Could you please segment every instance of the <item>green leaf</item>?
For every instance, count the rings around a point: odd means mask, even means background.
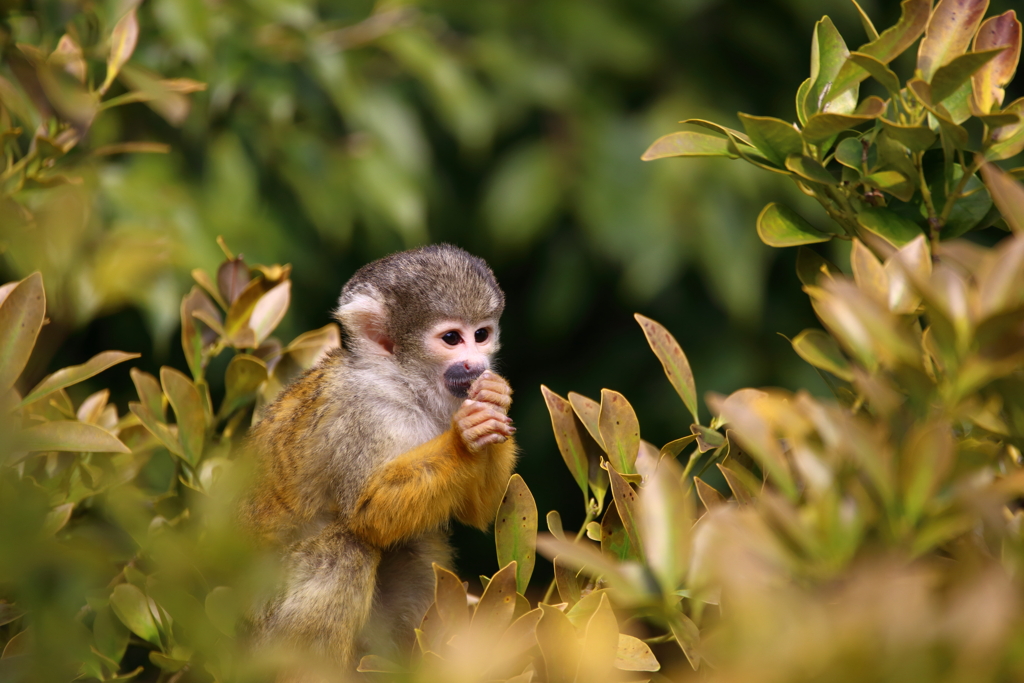
[[[691,367],[685,354],[676,340],[666,328],[656,321],[637,313],[634,317],[640,325],[652,350],[661,362],[666,375],[672,385],[693,417],[694,422],[699,422],[696,387]]]
[[[651,672],[660,670],[660,664],[648,645],[643,641],[633,636],[619,633],[614,665],[617,669],[627,671],[642,671]]]
[[[182,301],[180,309],[180,316],[182,328],[181,337],[183,351],[188,365],[193,377],[200,378],[203,374],[203,348],[213,341],[205,339],[201,329],[197,327],[197,319],[193,313],[201,310],[206,312],[214,320],[220,320],[220,313],[210,299],[198,286],[194,286]]]
[[[454,573],[434,563],[433,567],[435,576],[435,604],[437,611],[449,634],[453,633],[464,632],[469,623],[469,615],[466,589],[463,584]]]
[[[983,18],[988,5],[988,0],[940,0],[929,18],[924,36],[918,49],[917,67],[925,81],[931,82],[933,76],[942,66],[950,63],[957,57],[965,53]]]
[[[252,280],[231,305],[225,321],[224,328],[226,334],[236,348],[252,348],[258,345],[255,338],[255,333],[248,323],[257,304],[268,290],[269,284],[261,277],[257,277]]]
[[[141,402],[161,421],[165,421],[165,408],[163,392],[156,378],[150,374],[135,368],[131,368],[130,375],[136,389]]]
[[[32,426],[18,433],[15,439],[17,449],[31,452],[46,451],[115,453],[131,453],[130,449],[115,436],[108,431],[95,425],[70,420],[46,422]]]
[[[738,115],[749,137],[759,151],[765,155],[768,159],[780,166],[784,165],[785,159],[789,154],[801,154],[803,150],[803,141],[799,131],[791,124],[779,119],[771,117],[753,116],[742,113]]]
[[[926,28],[932,8],[932,0],[904,0],[901,4],[901,16],[897,23],[880,34],[878,38],[859,48],[858,52],[873,57],[883,64],[888,64],[913,44]],[[869,73],[855,62],[848,59],[839,72],[828,95],[828,99],[834,99],[869,77]]]
[[[861,137],[846,137],[836,145],[834,156],[835,160],[847,167],[855,170],[861,174],[866,173],[877,164],[877,148],[869,144],[867,140]]]
[[[894,123],[882,117],[880,121],[884,129],[889,136],[913,152],[923,151],[929,149],[935,141],[937,137],[934,131],[925,126],[906,126]]]
[[[230,637],[235,637],[237,623],[242,613],[240,607],[238,599],[233,589],[225,586],[217,586],[205,598],[205,612],[211,623],[222,633]]]
[[[512,622],[516,604],[516,581],[517,567],[515,562],[511,562],[496,573],[488,583],[482,595],[472,618],[472,628],[477,634],[481,642],[494,642]]]
[[[1014,10],[1009,10],[1002,14],[985,20],[981,25],[975,37],[973,47],[974,51],[984,51],[999,47],[1008,48],[976,72],[972,78],[974,98],[977,110],[983,114],[991,112],[1001,104],[1005,96],[1005,87],[1012,79],[1017,67],[1021,51],[1022,36],[1021,23],[1017,19]]]
[[[602,593],[599,598],[599,604],[586,625],[582,641],[579,663],[574,681],[607,681],[612,673],[618,644],[619,630],[617,621],[606,594]]]
[[[865,229],[881,237],[894,246],[901,247],[923,233],[918,225],[886,208],[882,207],[867,207],[861,209],[857,214],[858,223]]]
[[[887,90],[891,96],[898,96],[901,88],[899,79],[895,73],[885,64],[873,56],[868,54],[854,51],[849,56],[850,61],[865,70]]]
[[[857,11],[862,24],[869,41],[875,41],[879,36],[878,32],[870,18],[857,2],[856,0],[851,0]]]
[[[699,453],[705,453],[709,451],[717,449],[725,444],[725,438],[721,433],[715,429],[696,424],[690,426],[691,431],[697,442],[697,449]]]
[[[995,165],[986,163],[982,166],[981,171],[985,183],[997,208],[1011,230],[1020,233],[1024,232],[1024,185],[1014,179]]]
[[[142,354],[117,351],[105,351],[96,355],[84,364],[64,368],[53,373],[47,377],[28,393],[22,401],[22,406],[27,405],[51,393],[83,381],[114,365],[132,359],[139,358]]]
[[[896,197],[902,201],[909,202],[912,197],[915,190],[915,184],[898,171],[890,170],[888,171],[881,171],[868,175],[863,178],[864,183],[871,187],[882,190]]]
[[[701,501],[705,507],[709,511],[726,503],[726,499],[713,487],[704,482],[700,477],[695,476],[693,479],[695,489]]]
[[[226,311],[239,297],[249,284],[250,280],[250,270],[241,256],[234,258],[228,258],[219,266],[217,274],[217,287],[221,300],[226,304],[224,307]]]
[[[786,161],[786,168],[798,176],[806,180],[826,185],[838,185],[838,182],[832,174],[824,168],[821,163],[811,157],[804,155],[790,155]]]
[[[10,289],[0,305],[0,396],[6,394],[21,374],[31,354],[45,317],[46,302],[41,273],[35,272]]]
[[[957,200],[950,212],[941,230],[940,238],[944,240],[953,239],[962,235],[979,226],[981,222],[989,213],[993,205],[992,197],[980,179],[975,174],[967,182],[964,187],[964,195]],[[954,179],[958,181],[963,171],[957,164],[954,171]],[[945,201],[944,191],[940,193],[932,193],[936,201]]]
[[[129,643],[130,632],[119,619],[115,618],[113,611],[109,605],[104,605],[94,610],[96,614],[92,627],[94,639],[97,649],[105,656],[115,662],[119,663],[123,657]]]
[[[765,244],[775,247],[785,247],[830,241],[831,236],[816,229],[802,217],[790,208],[776,203],[769,203],[758,216],[756,224],[758,235]]]
[[[118,22],[115,26],[110,37],[110,52],[107,62],[107,72],[104,82],[99,90],[100,94],[106,92],[124,65],[130,58],[136,47],[139,31],[139,27],[136,12],[137,8],[133,6]]]
[[[964,84],[968,82],[975,73],[1005,50],[1005,48],[998,48],[980,52],[973,52],[961,55],[936,71],[930,81],[932,98],[933,103],[940,103],[951,95]]]
[[[819,144],[826,141],[839,133],[852,127],[873,121],[882,115],[885,111],[887,106],[885,102],[878,97],[872,96],[863,101],[855,113],[846,114],[828,113],[816,114],[810,117],[801,132],[804,139],[811,144]]]
[[[156,646],[161,647],[159,631],[151,609],[150,599],[138,588],[132,584],[124,583],[115,586],[110,598],[110,605],[114,612],[124,625],[128,627],[133,633]]]
[[[692,620],[680,611],[672,611],[669,618],[669,627],[677,644],[683,652],[693,669],[697,670],[700,663],[700,655],[699,651],[700,637],[699,630]]]
[[[578,570],[566,567],[556,556],[552,562],[556,586],[560,600],[567,603],[571,607],[577,603],[581,597],[581,589],[577,578]],[[615,506],[609,506],[609,510],[613,510]]]
[[[541,603],[542,616],[536,628],[536,640],[543,657],[546,683],[574,683],[580,656],[580,646],[576,636],[576,631],[566,615],[560,609]]]
[[[237,409],[251,400],[258,389],[266,380],[268,375],[266,363],[258,357],[240,353],[232,357],[225,372],[225,395],[220,412],[221,417],[227,417]]]
[[[731,137],[739,140],[747,146],[753,148],[753,143],[747,135],[735,129],[727,127],[717,123],[701,119],[687,119],[679,122],[685,124],[702,127],[716,132],[725,137]]]
[[[720,137],[686,131],[668,134],[659,138],[646,150],[641,159],[646,161],[670,157],[690,157],[721,156],[735,159],[737,155],[730,151],[727,139]]]
[[[614,501],[620,520],[633,547],[635,556],[642,559],[645,555],[640,534],[638,505],[636,492],[614,467],[606,466],[608,473]]]
[[[842,274],[838,267],[820,255],[812,249],[805,247],[800,247],[797,254],[796,271],[799,279],[804,286],[815,286],[819,284],[819,278],[824,277],[826,272],[834,277]]]
[[[639,451],[640,443],[639,423],[633,408],[621,393],[612,390],[602,389],[598,424],[603,443],[610,462],[617,471],[624,474],[632,474],[636,472],[635,463]]]
[[[356,670],[361,673],[403,674],[409,673],[398,664],[378,655],[366,655],[361,658]]]
[[[601,529],[600,543],[602,553],[620,562],[632,560],[639,560],[639,556],[634,545],[627,534],[618,512],[615,504],[607,506],[600,525]]]
[[[848,382],[853,382],[853,375],[849,363],[833,338],[822,330],[808,329],[800,333],[791,343],[798,355],[813,366],[827,371]]]
[[[532,494],[520,475],[514,474],[510,479],[496,516],[494,531],[498,564],[503,567],[514,561],[516,565],[516,580],[517,592],[525,593],[534,568],[538,518],[536,503]]]
[[[198,390],[188,377],[179,371],[164,365],[160,372],[161,385],[175,414],[178,430],[178,437],[181,443],[184,459],[193,466],[197,465],[202,455],[206,434],[207,423],[202,401]]]
[[[677,589],[685,577],[689,561],[689,532],[693,522],[692,503],[682,487],[683,470],[675,459],[666,459],[661,461],[640,492],[640,533],[648,565],[661,585],[663,593],[668,594]]]
[[[812,37],[811,60],[811,78],[813,82],[806,95],[806,111],[813,113],[829,111],[842,114],[852,112],[857,105],[858,94],[856,89],[852,87],[837,97],[829,96],[835,80],[848,56],[849,51],[842,37],[828,16],[824,16],[816,25]]]
[[[805,124],[811,113],[807,109],[806,102],[808,94],[813,84],[812,79],[806,78],[798,88],[795,99],[795,106],[799,122],[801,126]]]
[[[290,302],[291,280],[286,280],[278,284],[262,295],[253,308],[248,323],[255,336],[257,346],[261,344],[280,323],[288,309]]]
[[[559,450],[566,465],[583,494],[586,503],[588,491],[588,475],[589,463],[582,436],[579,431],[582,424],[576,416],[569,402],[542,385],[541,390],[551,418],[552,426]]]
[[[184,459],[184,452],[176,432],[155,415],[151,411],[144,403],[131,402],[128,409],[136,416],[147,430],[151,433],[173,454]]]

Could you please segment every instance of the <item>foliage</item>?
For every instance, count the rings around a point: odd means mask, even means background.
[[[771,203],[762,210],[757,222],[758,235],[769,246],[782,247],[858,237],[887,253],[924,233],[933,244],[997,223],[1000,214],[976,174],[985,162],[1009,159],[1024,150],[1024,97],[1003,106],[1006,87],[1013,77],[1021,51],[1021,25],[1013,9],[982,21],[989,2],[981,0],[932,4],[931,0],[904,0],[899,23],[879,34],[865,13],[860,13],[870,41],[852,53],[828,16],[816,24],[812,43],[810,75],[796,93],[797,126],[777,118],[739,114],[746,134],[700,118],[683,121],[718,133],[679,132],[661,137],[643,154],[646,160],[682,156],[720,156],[739,158],[759,168],[791,177],[801,191],[819,201],[842,232],[821,232],[789,207]],[[888,65],[922,37],[913,76],[903,85]],[[861,83],[871,77],[883,87],[888,98],[859,96]]]
[[[75,4],[11,0],[0,17],[0,74],[8,85],[1,125],[5,153],[14,163],[39,149],[28,179],[16,168],[5,185],[0,237],[11,278],[42,271],[55,321],[74,327],[130,303],[146,311],[155,338],[170,337],[178,317],[167,314],[192,266],[216,267],[215,235],[224,235],[241,251],[262,260],[286,260],[300,265],[298,286],[313,290],[347,258],[359,263],[431,239],[458,240],[494,261],[535,253],[544,288],[534,318],[564,335],[582,314],[588,274],[613,265],[624,293],[647,300],[671,285],[689,263],[698,263],[722,304],[736,319],[756,319],[768,253],[743,234],[728,255],[702,232],[731,226],[713,210],[710,175],[667,166],[642,168],[634,152],[652,133],[654,122],[683,101],[707,108],[704,85],[666,80],[640,102],[626,103],[639,84],[653,83],[678,41],[649,29],[690,18],[709,2],[668,3],[638,15],[630,2],[586,3],[556,0],[524,14],[514,0],[491,3],[492,12],[467,2],[379,3],[329,0],[207,3],[161,0]],[[93,92],[105,84],[112,31],[127,17],[137,17],[137,45],[99,102]],[[42,119],[52,129],[72,104],[80,108],[67,135],[80,138],[71,149],[34,142]],[[766,182],[751,177],[736,210],[755,212]],[[76,96],[53,104],[35,84],[53,82]],[[85,86],[64,69],[86,72]],[[738,259],[744,268],[721,268]]]
[[[482,578],[479,599],[453,573],[437,568],[434,604],[422,622],[409,664],[365,657],[360,668],[389,681],[562,681],[683,679],[694,676],[723,681],[878,680],[1017,680],[1021,666],[1024,459],[1024,187],[996,165],[1024,127],[1017,102],[1003,108],[1000,95],[1015,67],[1000,56],[1019,52],[1020,32],[1013,13],[983,21],[984,2],[906,2],[900,23],[879,35],[865,15],[869,44],[849,54],[827,18],[815,28],[813,74],[798,100],[801,127],[746,116],[747,135],[709,123],[721,135],[677,134],[652,149],[736,157],[787,175],[824,205],[841,232],[821,232],[781,205],[768,205],[758,221],[758,234],[771,246],[805,245],[840,237],[852,243],[849,275],[806,246],[799,247],[798,274],[824,329],[805,330],[791,341],[795,352],[820,371],[835,394],[831,401],[779,390],[746,389],[705,398],[715,418],[700,424],[695,373],[681,347],[664,326],[639,314],[636,320],[691,419],[689,433],[658,448],[641,438],[639,417],[623,394],[605,388],[599,400],[542,389],[561,456],[582,494],[586,518],[575,534],[566,533],[558,510],[546,514],[547,534],[537,535],[537,503],[518,474],[510,482],[494,525],[499,572]],[[237,650],[237,619],[256,593],[273,581],[272,571],[241,544],[219,502],[230,500],[243,425],[288,377],[338,341],[331,325],[283,345],[271,337],[290,301],[290,268],[247,265],[222,245],[226,257],[215,278],[198,269],[181,307],[182,343],[191,377],[167,367],[156,377],[133,372],[140,400],[122,417],[101,391],[74,407],[65,388],[132,356],[113,351],[53,374],[21,396],[13,389],[45,318],[45,298],[39,274],[0,287],[0,386],[9,441],[0,454],[0,515],[15,522],[0,529],[0,589],[16,601],[0,603],[4,648],[0,671],[29,679],[149,677],[229,681],[265,675],[281,662]],[[904,88],[882,68],[923,34],[918,70]],[[536,604],[527,599],[537,548],[553,560],[555,580]],[[225,396],[215,411],[209,388],[210,362],[230,347]],[[892,89],[858,107],[854,90],[870,74]],[[999,223],[1013,233],[989,246],[961,236]],[[859,161],[840,150],[859,147]]]
[[[24,368],[45,319],[46,299],[40,274],[0,287],[0,389],[4,397],[0,484],[0,514],[5,522],[0,540],[0,585],[8,602],[0,603],[5,645],[0,670],[10,680],[130,679],[148,667],[168,674],[190,671],[201,680],[246,680],[268,663],[240,657],[235,642],[237,620],[256,593],[274,581],[273,565],[256,556],[237,532],[231,508],[246,460],[237,457],[253,407],[272,399],[281,386],[340,342],[336,324],[301,335],[286,345],[271,335],[289,306],[290,266],[250,266],[224,248],[226,256],[214,278],[199,269],[193,273],[198,284],[181,302],[182,341],[191,376],[164,366],[158,378],[132,367],[131,374],[139,396],[122,415],[103,389],[74,405],[66,389],[139,354],[105,351],[82,365],[58,370],[21,396],[12,386]],[[234,350],[225,370],[225,392],[218,407],[211,398],[206,373],[210,362],[227,349]]]

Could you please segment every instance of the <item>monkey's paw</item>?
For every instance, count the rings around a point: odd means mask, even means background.
[[[490,402],[468,399],[462,405],[454,415],[453,422],[457,432],[470,451],[475,453],[481,451],[490,445],[504,442],[516,432],[515,427],[511,425],[511,420],[499,406]]]

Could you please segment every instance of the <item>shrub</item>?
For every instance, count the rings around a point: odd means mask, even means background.
[[[1013,11],[984,21],[985,2],[904,0],[901,21],[880,35],[862,12],[869,43],[851,53],[826,16],[814,30],[812,74],[796,95],[799,124],[741,114],[746,133],[700,120],[717,135],[681,132],[657,140],[644,157],[725,155],[789,177],[828,212],[836,229],[817,228],[786,207],[769,203],[757,221],[758,235],[771,246],[799,246],[798,275],[824,328],[804,331],[792,340],[793,350],[822,373],[834,397],[754,389],[705,397],[714,419],[700,424],[695,377],[685,354],[665,327],[638,314],[642,331],[693,421],[689,433],[658,448],[640,439],[639,419],[623,394],[605,389],[599,400],[542,389],[560,452],[582,494],[587,518],[575,535],[566,533],[557,510],[546,514],[547,534],[537,537],[538,512],[524,480],[513,475],[494,524],[499,572],[481,579],[483,594],[473,600],[457,576],[438,567],[434,603],[420,627],[410,666],[370,656],[359,666],[388,681],[575,681],[702,677],[723,681],[878,680],[1016,680],[1024,676],[1021,567],[1024,413],[1024,187],[994,164],[1024,151],[1024,100],[1001,102],[1020,53],[1021,31]],[[235,625],[252,595],[273,578],[269,566],[240,543],[219,503],[230,500],[244,423],[292,375],[338,341],[331,325],[284,344],[269,337],[289,304],[289,267],[249,266],[226,249],[216,279],[200,271],[181,308],[182,342],[191,376],[165,367],[158,378],[133,371],[140,400],[122,417],[101,391],[74,407],[64,389],[132,356],[113,351],[53,374],[21,397],[13,388],[46,316],[40,276],[0,287],[0,386],[7,439],[0,469],[0,587],[13,602],[0,603],[5,644],[0,672],[28,679],[87,677],[108,680],[142,675],[178,680],[231,680],[265,676],[274,663],[237,651]],[[555,580],[535,607],[526,597],[537,548],[553,560]],[[230,348],[225,397],[215,410],[205,379],[209,361]],[[850,275],[805,245],[833,240],[851,242]],[[887,65],[922,36],[915,75],[903,86]],[[1013,232],[1002,239],[965,240],[962,235],[996,226]],[[648,644],[675,643],[689,667],[662,648],[665,673]],[[890,96],[859,98],[859,85],[871,76]]]

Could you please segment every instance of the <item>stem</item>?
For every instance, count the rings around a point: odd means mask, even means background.
[[[954,190],[946,198],[940,218],[944,225],[957,201],[962,198],[964,189],[969,181],[975,174],[980,167],[980,162],[976,161],[971,164],[969,168],[965,167],[961,159],[961,168],[964,169],[962,176]]]
[[[933,250],[938,245],[939,235],[943,222],[936,212],[930,189],[927,184],[924,174],[923,167],[923,152],[919,152],[914,154],[914,162],[918,172],[921,192],[928,212],[929,235]]]
[[[587,525],[595,519],[595,514],[588,504],[588,511],[585,519],[573,542],[574,543],[578,543],[582,538],[586,531]],[[549,601],[555,591],[556,585],[556,580],[552,579],[541,602],[544,604],[551,604]]]

